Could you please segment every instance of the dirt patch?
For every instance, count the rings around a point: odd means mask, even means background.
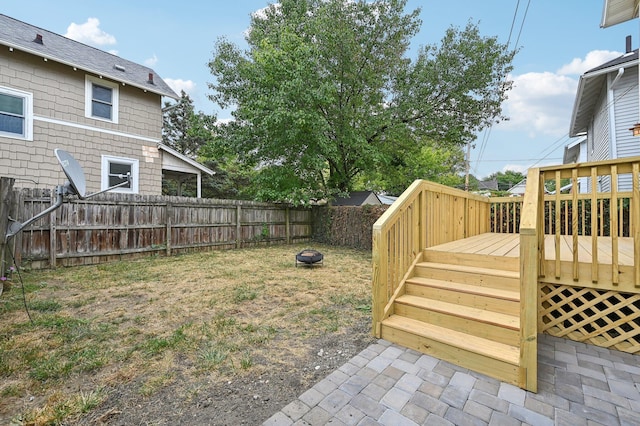
[[[224,379],[209,377],[193,380],[176,365],[174,382],[150,397],[143,397],[137,392],[145,378],[118,387],[109,391],[110,396],[98,409],[70,424],[99,424],[119,426],[138,425],[259,425],[369,345],[373,340],[370,334],[370,323],[366,322],[349,330],[348,334],[333,334],[307,342],[310,349],[306,355],[289,360],[286,364],[270,364],[263,372]]]
[[[327,246],[313,246],[325,255],[322,266],[296,266],[294,255],[307,246],[293,245],[194,254],[22,274],[32,323],[24,312],[20,283],[16,282],[0,300],[0,424],[53,425],[150,425],[201,424],[214,425],[259,425],[374,341],[370,333],[371,253]]]

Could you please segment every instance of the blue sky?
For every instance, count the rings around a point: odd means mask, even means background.
[[[632,35],[632,48],[637,48],[640,40],[640,26],[637,19],[605,29],[599,28],[604,0],[457,0],[449,1],[425,0],[409,0],[407,10],[421,7],[422,30],[413,40],[413,47],[439,42],[447,28],[451,26],[464,27],[468,21],[478,22],[481,33],[487,36],[496,36],[505,44],[511,31],[511,47],[518,40],[519,54],[515,57],[512,76],[514,87],[502,110],[511,119],[479,134],[471,154],[471,172],[481,178],[498,171],[511,170],[525,171],[528,167],[561,163],[564,146],[571,141],[567,135],[579,76],[585,71],[620,55],[624,51],[626,35]],[[150,66],[178,92],[183,89],[194,99],[197,109],[209,114],[216,113],[220,119],[229,118],[229,111],[221,111],[206,96],[211,93],[206,84],[212,80],[207,64],[211,58],[215,41],[223,36],[239,45],[244,46],[244,32],[250,23],[250,14],[270,3],[266,0],[204,1],[100,1],[38,0],[20,1],[4,1],[0,8],[1,13],[116,54],[126,59]]]

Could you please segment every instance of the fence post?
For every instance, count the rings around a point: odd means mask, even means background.
[[[241,207],[239,203],[236,207],[236,248],[241,248]]]
[[[286,243],[287,245],[291,244],[291,240],[290,219],[290,209],[288,205],[285,209],[285,213],[286,231],[285,229],[286,235]]]
[[[11,206],[13,186],[16,179],[5,177],[1,177],[0,180],[0,276],[4,277],[6,269],[5,266],[5,254],[7,247],[5,243],[7,229],[8,227],[8,219]],[[3,291],[3,283],[0,281],[0,295]]]
[[[55,269],[57,265],[57,258],[56,254],[57,250],[57,210],[55,210],[50,213],[49,218],[50,222],[49,227],[50,236],[49,241],[49,261],[51,269]],[[53,190],[51,193],[51,205],[55,205],[55,199],[57,196]]]
[[[166,255],[167,257],[171,256],[172,244],[172,223],[173,207],[171,202],[167,201],[165,214],[166,220]]]

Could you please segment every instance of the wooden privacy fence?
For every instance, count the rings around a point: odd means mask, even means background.
[[[15,236],[16,260],[21,263],[28,262],[35,268],[91,264],[150,254],[170,255],[190,251],[237,248],[274,243],[291,243],[310,240],[312,233],[312,218],[310,209],[285,205],[235,200],[198,199],[181,197],[128,195],[128,194],[100,194],[88,200],[69,199],[57,210],[34,223]],[[23,222],[52,205],[52,195],[50,190],[23,189],[15,191],[11,217]]]

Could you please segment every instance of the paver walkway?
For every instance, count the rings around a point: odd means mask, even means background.
[[[264,425],[499,425],[565,425],[569,426],[616,425],[640,425],[640,356],[607,349],[540,334],[538,348],[538,393],[533,393],[383,340],[371,345],[267,420]]]

